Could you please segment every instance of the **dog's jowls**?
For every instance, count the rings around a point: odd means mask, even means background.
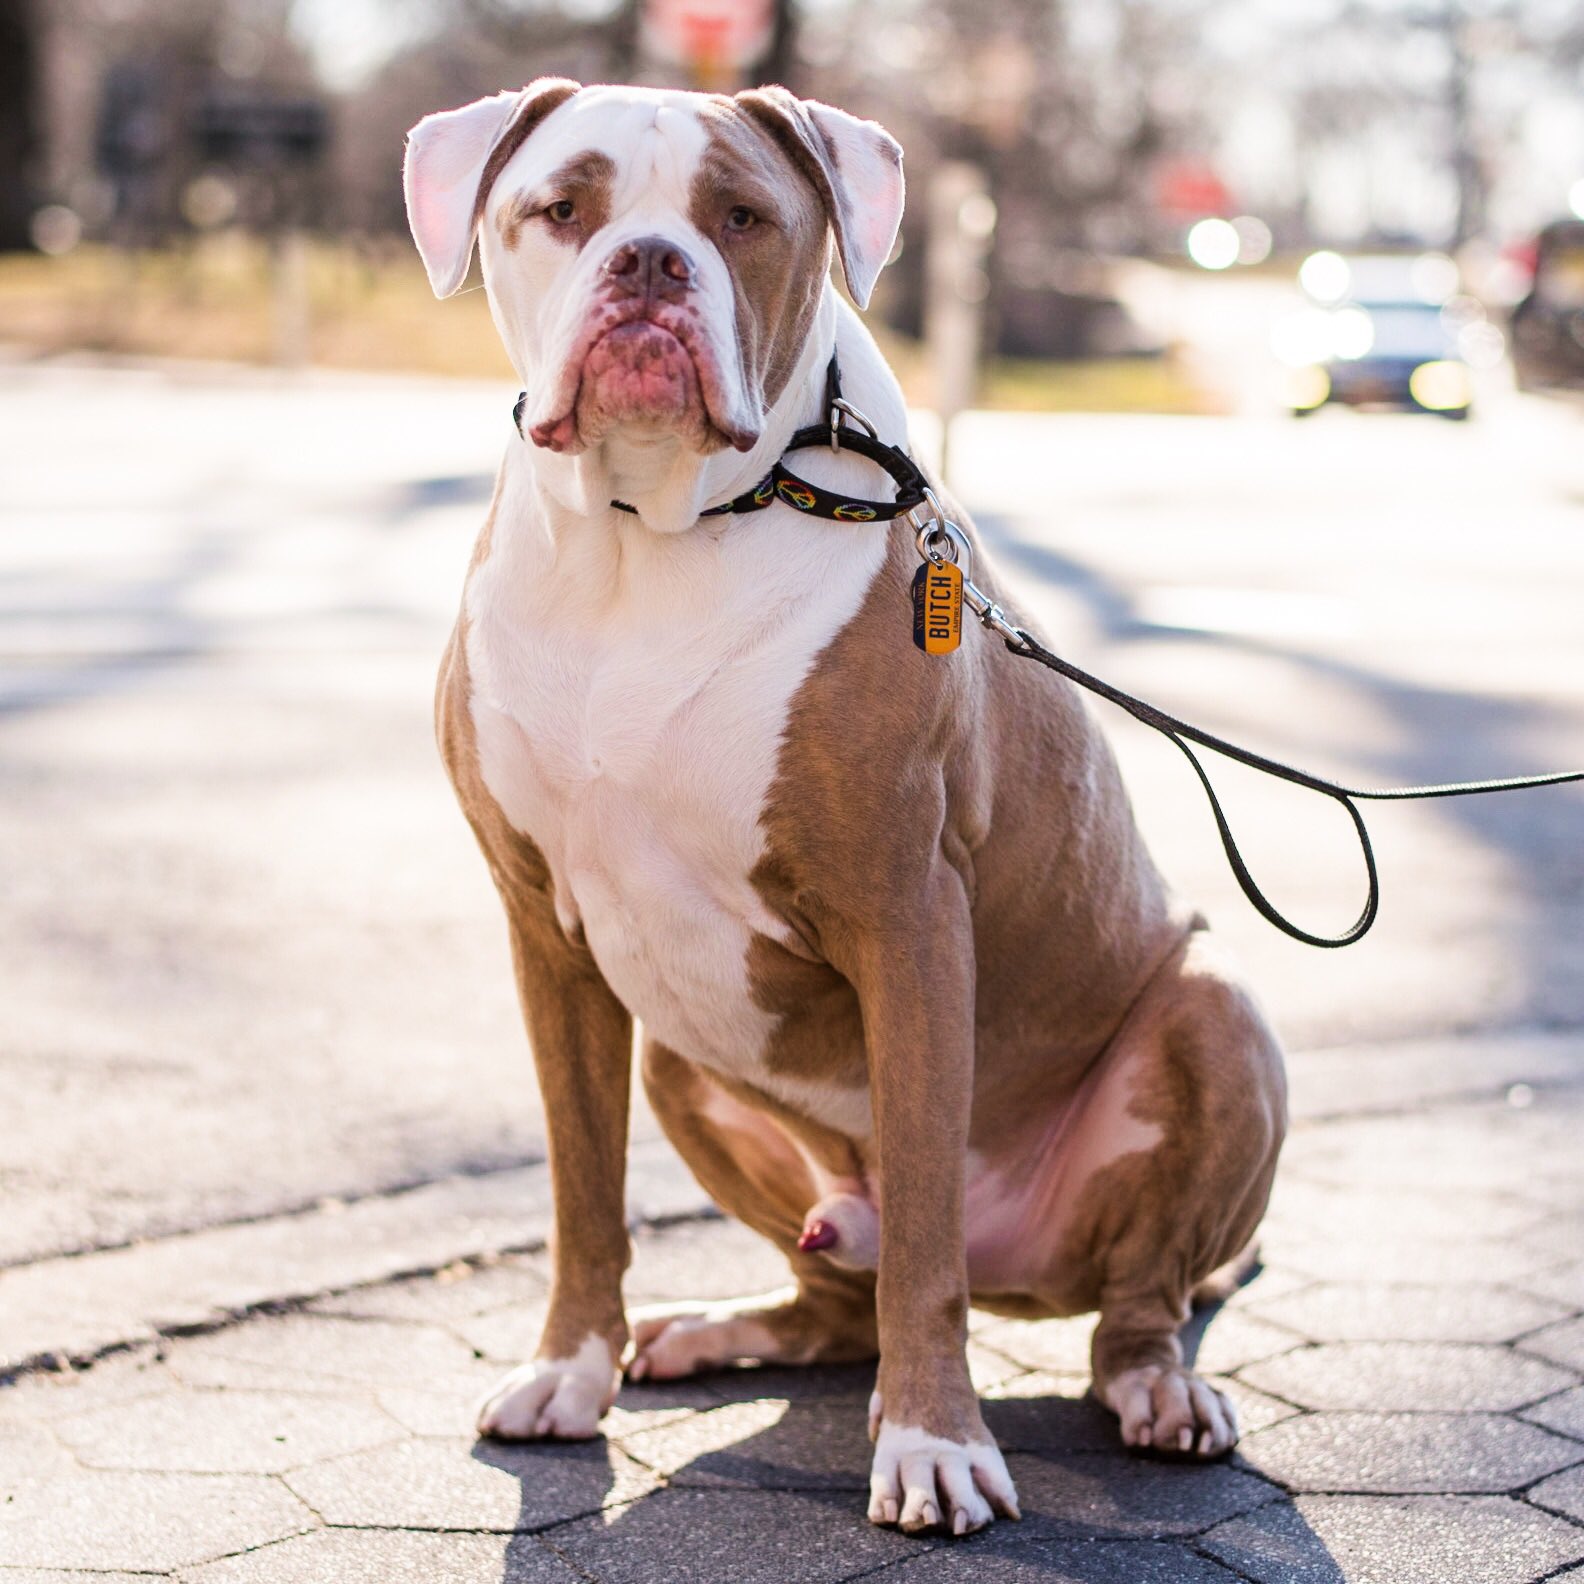
[[[437,725],[446,763],[502,898],[547,1120],[555,1201],[554,1285],[540,1349],[482,1404],[480,1431],[503,1437],[592,1436],[621,1379],[665,1379],[738,1361],[877,1360],[871,1518],[962,1532],[1018,1511],[1011,1478],[982,1420],[963,1354],[968,1302],[1014,1316],[1101,1313],[1093,1344],[1094,1385],[1130,1444],[1211,1457],[1237,1438],[1231,1403],[1184,1366],[1176,1336],[1195,1286],[1246,1248],[1262,1214],[1285,1122],[1277,1043],[1196,916],[1172,903],[1139,838],[1112,756],[1071,689],[971,638],[950,658],[925,657],[909,641],[910,534],[899,526],[818,521],[788,507],[700,520],[700,512],[758,483],[795,428],[821,419],[826,365],[838,350],[846,392],[890,440],[906,435],[902,395],[872,340],[828,278],[832,248],[860,306],[891,251],[903,205],[900,149],[880,127],[772,88],[730,98],[548,81],[423,120],[409,139],[405,184],[414,235],[438,294],[458,289],[477,241],[493,315],[526,392],[522,442],[511,436],[440,678]],[[794,1285],[772,1295],[626,1314],[623,1174],[635,1019],[649,1103],[710,1196],[787,1253]],[[815,481],[862,497],[882,492],[879,470],[853,455],[799,453]]]

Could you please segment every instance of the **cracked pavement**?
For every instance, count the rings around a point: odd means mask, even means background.
[[[677,1383],[625,1387],[598,1442],[500,1446],[472,1437],[470,1405],[499,1372],[532,1350],[547,1288],[544,1252],[485,1256],[106,1351],[87,1368],[29,1369],[0,1391],[0,1584],[161,1578],[187,1584],[359,1584],[405,1574],[454,1584],[838,1584],[852,1579],[1038,1581],[1042,1584],[1520,1584],[1584,1573],[1584,1102],[1584,1083],[1541,1076],[1561,1056],[1581,1071],[1584,1040],[1511,1040],[1506,1082],[1404,1109],[1382,1109],[1367,1086],[1339,1109],[1332,1054],[1294,1058],[1297,1119],[1263,1237],[1262,1270],[1225,1304],[1190,1320],[1184,1345],[1237,1402],[1245,1438],[1230,1460],[1202,1467],[1123,1452],[1111,1417],[1086,1394],[1089,1318],[1033,1323],[974,1316],[969,1353],[988,1417],[1020,1488],[1025,1518],[962,1540],[907,1538],[866,1523],[868,1367],[738,1370]],[[698,1213],[637,1229],[628,1300],[719,1297],[776,1285],[785,1270],[771,1247],[738,1225]],[[1456,1041],[1369,1052],[1390,1094],[1417,1068],[1427,1089],[1461,1054]]]

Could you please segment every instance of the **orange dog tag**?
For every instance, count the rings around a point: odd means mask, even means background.
[[[913,635],[915,645],[929,655],[946,655],[958,649],[961,638],[963,582],[961,569],[955,563],[926,561],[919,567],[912,584],[914,614]]]

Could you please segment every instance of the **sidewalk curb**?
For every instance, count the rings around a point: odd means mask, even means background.
[[[397,1192],[91,1253],[53,1258],[0,1272],[0,1380],[21,1370],[83,1361],[163,1335],[211,1328],[264,1306],[300,1303],[320,1295],[433,1271],[458,1260],[543,1247],[551,1229],[549,1167],[542,1163],[478,1176],[450,1178]],[[1441,1105],[1523,1097],[1518,1089],[1584,1083],[1584,1031],[1544,1032],[1529,1030],[1357,1045],[1292,1054],[1289,1059],[1293,1119],[1300,1127]],[[655,1139],[632,1147],[628,1176],[629,1222],[635,1226],[708,1214],[711,1203],[667,1144]]]
[[[460,1259],[543,1247],[551,1229],[549,1167],[543,1163],[479,1176],[452,1178],[382,1196],[195,1232],[102,1252],[54,1258],[0,1272],[0,1379],[28,1368],[85,1361],[158,1336],[213,1327],[263,1306],[302,1302],[322,1294],[435,1270]],[[629,1219],[634,1224],[681,1219],[707,1212],[710,1203],[670,1148],[658,1141],[633,1148],[628,1171]]]

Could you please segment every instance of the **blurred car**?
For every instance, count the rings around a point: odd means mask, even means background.
[[[1473,372],[1465,352],[1473,319],[1483,317],[1471,299],[1457,297],[1457,268],[1440,254],[1349,258],[1325,251],[1307,259],[1299,277],[1311,304],[1276,327],[1274,350],[1286,367],[1282,399],[1294,416],[1308,416],[1329,404],[1423,411],[1461,420],[1470,414],[1474,391]],[[1477,328],[1488,333],[1494,328],[1480,323]]]
[[[1584,388],[1584,221],[1563,220],[1546,227],[1536,240],[1531,289],[1513,310],[1510,324],[1513,360],[1519,389]]]

